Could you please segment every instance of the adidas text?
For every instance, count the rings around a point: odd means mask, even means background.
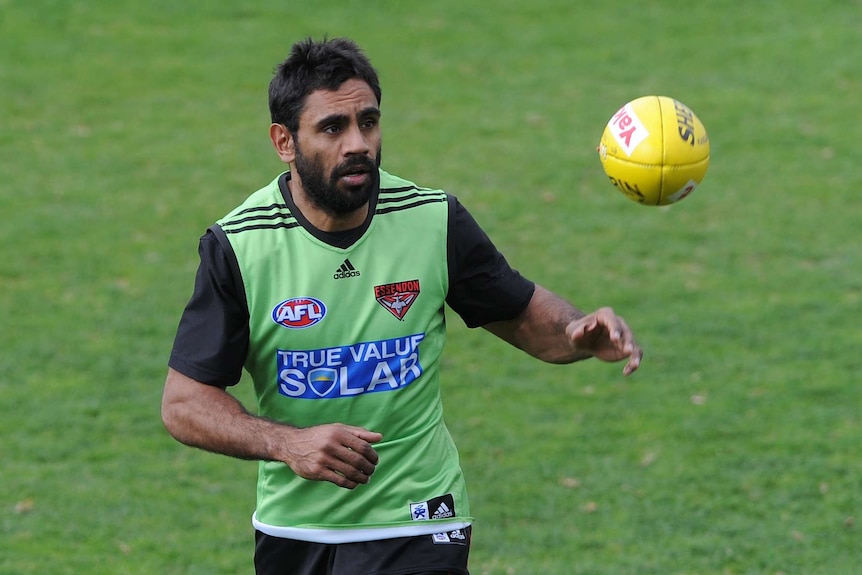
[[[333,279],[341,279],[360,276],[360,272],[358,270],[346,271],[342,271],[340,270],[333,275]]]

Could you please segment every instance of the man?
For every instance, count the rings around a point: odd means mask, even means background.
[[[183,443],[235,457],[260,461],[257,495],[255,567],[260,574],[466,574],[472,521],[457,453],[442,418],[438,363],[445,338],[444,301],[471,327],[479,326],[543,361],[566,363],[594,357],[607,361],[625,360],[624,375],[638,368],[642,353],[626,323],[608,307],[587,315],[513,270],[461,204],[443,191],[423,188],[379,169],[381,148],[381,92],[376,72],[360,49],[347,39],[296,43],[270,83],[271,141],[288,170],[212,226],[199,242],[201,260],[192,297],[180,321],[164,390],[162,416],[168,432]],[[225,390],[239,381],[243,367],[253,376],[259,414],[252,415]]]

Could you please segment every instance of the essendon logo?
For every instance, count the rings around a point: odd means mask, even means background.
[[[420,288],[419,279],[380,285],[374,287],[375,297],[380,304],[398,319],[402,320],[420,293]]]
[[[316,324],[322,320],[326,313],[326,307],[323,302],[317,299],[309,297],[301,297],[286,300],[277,305],[272,312],[272,318],[274,322],[287,328],[294,329],[306,328]]]

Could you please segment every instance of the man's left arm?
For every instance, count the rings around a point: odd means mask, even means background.
[[[514,319],[489,323],[482,327],[516,347],[537,358],[550,363],[570,363],[592,357],[609,362],[627,360],[623,370],[624,375],[629,375],[639,367],[643,353],[626,322],[609,307],[603,307],[589,314],[584,313],[559,296],[536,284],[533,295],[525,309]]]

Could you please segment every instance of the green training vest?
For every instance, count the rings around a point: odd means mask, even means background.
[[[348,248],[336,248],[317,239],[298,222],[283,199],[276,179],[218,222],[234,249],[244,284],[250,316],[250,345],[245,367],[253,378],[260,416],[300,427],[339,422],[382,433],[384,439],[374,446],[381,459],[368,484],[349,490],[324,482],[304,480],[281,462],[260,462],[254,527],[270,535],[328,543],[335,543],[454,531],[472,522],[456,448],[443,421],[438,366],[445,339],[444,301],[448,290],[447,245],[448,201],[444,191],[424,189],[380,170],[380,191],[374,216],[364,235]]]

